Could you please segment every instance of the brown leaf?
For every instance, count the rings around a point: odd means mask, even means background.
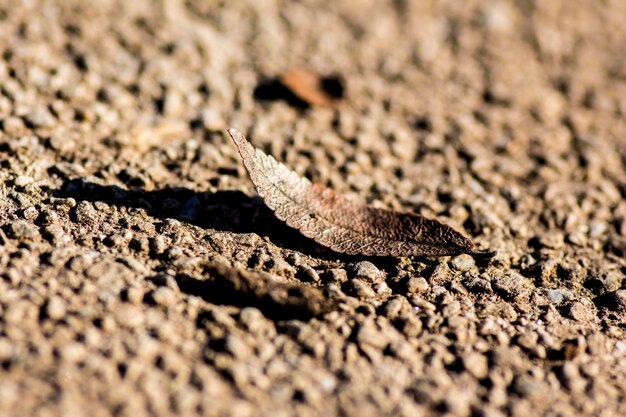
[[[466,237],[438,221],[410,213],[400,213],[359,204],[351,201],[337,194],[331,189],[312,183],[273,158],[252,146],[238,130],[230,128],[229,133],[237,147],[252,181],[267,206],[274,211],[276,216],[307,237],[335,251],[352,255],[359,254],[369,256],[418,256],[422,255],[437,256],[455,255],[465,253],[482,256],[491,256],[495,254],[476,251],[473,242]]]
[[[343,83],[340,77],[321,77],[320,75],[310,71],[299,69],[293,69],[282,74],[279,78],[279,82],[298,98],[310,105],[317,106],[331,106],[336,104],[343,94]]]

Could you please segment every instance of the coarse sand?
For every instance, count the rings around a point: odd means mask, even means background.
[[[199,1],[37,1],[0,1],[0,416],[475,416],[626,416],[626,1],[400,1]],[[257,147],[312,180],[360,202],[439,219],[470,237],[480,250],[497,250],[495,258],[449,257],[392,258],[347,256],[323,248],[280,222],[258,197],[225,129],[239,128]],[[258,91],[293,69],[324,75],[339,74],[346,85],[342,102],[306,108]]]

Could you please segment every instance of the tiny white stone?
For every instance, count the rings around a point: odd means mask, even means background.
[[[474,267],[475,263],[474,259],[470,255],[465,254],[454,257],[451,262],[455,270],[462,271],[467,271]]]
[[[23,175],[16,178],[15,177],[14,185],[18,187],[24,187],[34,182],[34,179],[29,176]]]

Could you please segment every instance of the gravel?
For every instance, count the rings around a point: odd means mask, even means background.
[[[626,193],[624,132],[625,92],[623,2],[465,2],[461,3],[387,2],[230,2],[173,1],[11,2],[0,4],[0,381],[0,415],[368,416],[567,416],[626,415],[626,331]],[[258,147],[308,178],[357,201],[436,218],[468,236],[480,248],[499,252],[492,260],[467,255],[402,259],[350,257],[323,249],[277,220],[259,199],[223,129],[238,128]],[[330,107],[296,108],[278,92],[262,98],[259,91],[293,68],[345,79],[345,100]]]
[[[353,276],[357,279],[359,279],[369,283],[380,283],[384,282],[385,274],[381,271],[372,263],[368,261],[359,262],[352,267]]]

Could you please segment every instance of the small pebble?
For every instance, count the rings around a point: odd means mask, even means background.
[[[247,307],[242,309],[239,315],[239,321],[251,332],[255,333],[262,329],[266,327],[267,322],[261,311],[256,308],[251,307]]]
[[[162,235],[158,235],[153,238],[150,239],[150,248],[155,254],[159,254],[163,253],[166,249],[167,245],[165,241],[165,239]]]
[[[580,230],[575,230],[575,231],[568,234],[567,236],[567,240],[573,244],[582,247],[587,243],[587,237],[584,231]]]
[[[422,322],[415,316],[407,316],[401,323],[400,327],[399,327],[403,334],[409,338],[409,339],[414,338],[422,331]]]
[[[84,344],[77,342],[73,342],[65,345],[60,348],[60,354],[63,360],[67,361],[71,363],[76,363],[85,359],[88,355],[87,350]]]
[[[445,287],[441,285],[437,285],[432,288],[432,293],[434,297],[438,297],[439,296],[447,293],[447,291]]]
[[[41,224],[45,226],[48,225],[55,225],[59,222],[59,218],[58,214],[54,211],[48,209],[44,209],[41,214],[41,219],[40,217]]]
[[[434,285],[442,285],[448,282],[450,277],[450,270],[446,262],[442,262],[437,265],[433,270],[429,278],[430,283]]]
[[[55,122],[54,118],[48,110],[44,108],[40,108],[35,110],[29,114],[24,117],[25,121],[28,125],[36,128],[43,127],[49,127],[53,126]]]
[[[58,320],[64,317],[66,313],[66,308],[63,299],[57,296],[54,296],[47,302],[45,312],[48,317],[54,320]]]
[[[39,211],[33,206],[26,208],[23,212],[23,216],[26,220],[33,221],[39,216]]]
[[[10,227],[11,232],[12,236],[22,242],[26,241],[30,241],[34,240],[38,238],[40,234],[38,228],[34,225],[25,221],[19,220],[12,223]]]
[[[426,311],[433,312],[437,310],[437,307],[433,304],[432,303],[417,296],[413,296],[410,301],[416,307],[420,309],[422,309]]]
[[[356,340],[359,345],[367,345],[379,349],[384,349],[388,345],[389,341],[387,337],[380,331],[372,321],[368,320],[361,324],[357,333]]]
[[[4,132],[9,135],[19,135],[25,133],[25,125],[22,119],[18,117],[14,116],[9,116],[2,121],[2,127]]]
[[[350,280],[350,285],[354,293],[357,297],[361,299],[365,299],[374,298],[376,295],[375,291],[371,287],[370,285],[362,281],[357,279]]]
[[[167,287],[159,287],[152,293],[152,297],[155,303],[160,306],[167,307],[171,306],[175,302],[176,298],[176,293],[171,289]]]
[[[4,362],[9,360],[13,357],[14,353],[14,348],[13,344],[8,338],[4,337],[0,337],[0,362]]]
[[[110,247],[119,249],[124,247],[125,246],[127,242],[122,235],[118,234],[114,234],[109,236],[104,240],[104,244]]]
[[[242,338],[238,336],[233,334],[228,334],[226,338],[224,345],[224,349],[235,357],[241,360],[244,360],[252,355],[252,349]]]
[[[30,184],[34,182],[34,180],[31,176],[22,175],[15,178],[14,183],[15,186],[21,188],[25,187]]]
[[[507,297],[518,297],[523,295],[529,291],[531,287],[531,285],[527,278],[518,273],[511,271],[495,279],[492,284],[495,290],[501,293]]]
[[[488,374],[489,368],[487,358],[483,355],[479,353],[475,352],[470,353],[465,355],[462,360],[464,368],[473,376],[478,379],[485,378]]]
[[[129,302],[136,305],[140,304],[143,301],[144,293],[143,289],[139,287],[135,286],[130,286],[132,287],[127,288],[123,293],[124,298]]]
[[[561,376],[566,387],[570,390],[574,392],[581,392],[584,390],[586,383],[583,377],[582,378],[576,365],[570,362],[567,362],[562,365],[561,372]]]
[[[178,290],[178,284],[173,276],[169,274],[165,273],[158,273],[158,274],[148,279],[157,286],[163,286],[171,288],[174,290]]]
[[[422,277],[412,277],[407,280],[407,292],[410,294],[423,294],[428,290],[429,286],[427,281]]]
[[[164,253],[167,259],[172,260],[181,259],[184,255],[183,249],[178,246],[173,246],[169,248],[164,252]]]
[[[140,326],[144,323],[144,314],[141,308],[134,305],[124,304],[114,309],[114,315],[117,322],[122,326],[129,328],[136,328]]]
[[[387,302],[383,308],[383,313],[388,319],[393,320],[397,318],[405,307],[409,307],[404,297],[398,297],[392,299],[388,302]]]
[[[60,206],[68,208],[72,208],[77,206],[77,203],[75,199],[71,197],[67,198],[55,198],[51,199],[51,203],[56,206]]]
[[[542,391],[542,385],[538,384],[537,380],[531,376],[526,374],[523,374],[516,377],[511,385],[511,390],[515,393],[523,397],[531,397],[539,395]]]
[[[451,261],[452,266],[455,270],[464,272],[469,270],[475,266],[474,258],[467,254],[463,254],[455,257]]]
[[[614,347],[613,354],[617,357],[626,357],[626,341],[617,341]]]
[[[528,350],[532,350],[537,346],[538,340],[538,334],[535,332],[526,332],[517,337],[516,342],[519,346]]]
[[[376,293],[380,295],[391,295],[392,291],[390,287],[388,286],[386,282],[382,282],[373,285],[373,288]]]
[[[4,313],[3,318],[4,322],[15,325],[24,326],[35,321],[39,313],[39,309],[31,302],[24,300],[18,300],[7,307]]]
[[[216,109],[207,107],[202,111],[201,115],[201,119],[204,126],[207,130],[212,131],[219,131],[224,129],[227,127],[223,117]]]
[[[596,221],[598,222],[592,222],[589,226],[589,236],[590,238],[594,238],[598,237],[602,235],[606,232],[607,228],[607,224],[606,223],[601,221]]]
[[[493,290],[490,282],[484,278],[478,277],[469,277],[463,281],[463,285],[472,293],[491,293]]]
[[[549,232],[539,237],[539,243],[545,248],[554,249],[558,249],[563,247],[564,243],[564,237],[562,233],[558,232]]]
[[[353,271],[354,275],[357,279],[361,279],[367,282],[374,283],[379,283],[384,281],[385,277],[384,273],[377,268],[374,264],[368,261],[362,261],[353,266]]]
[[[150,241],[148,238],[144,237],[133,237],[130,243],[129,244],[129,248],[139,253],[146,253],[149,251],[150,247]]]
[[[305,282],[315,283],[320,281],[320,277],[318,273],[311,267],[306,265],[304,265],[299,268],[297,275],[297,278],[300,279]]]
[[[546,295],[551,303],[558,305],[565,301],[566,301],[572,298],[572,294],[570,290],[560,288],[558,289],[552,289],[546,290]]]
[[[340,284],[345,282],[348,280],[348,276],[346,270],[338,268],[332,268],[334,269],[329,269],[324,275],[325,279],[330,282]]]

